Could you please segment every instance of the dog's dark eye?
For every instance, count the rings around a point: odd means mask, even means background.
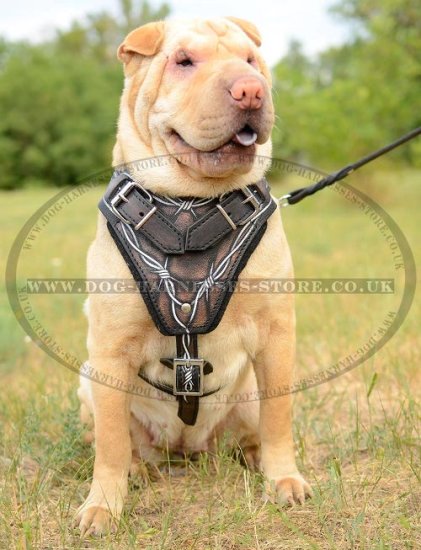
[[[184,67],[191,66],[193,65],[193,61],[191,59],[187,58],[182,60],[178,62],[177,61],[177,65],[180,65]]]
[[[247,63],[249,64],[253,64],[255,60],[252,56],[249,56],[247,59]]]

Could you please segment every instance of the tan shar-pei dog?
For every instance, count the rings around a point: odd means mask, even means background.
[[[265,495],[274,501],[292,504],[303,503],[312,490],[297,470],[292,433],[292,395],[258,400],[246,397],[291,385],[293,380],[295,345],[295,321],[293,295],[280,293],[264,294],[234,293],[218,327],[214,331],[199,336],[200,355],[213,364],[214,372],[204,384],[212,388],[223,387],[224,399],[218,400],[217,395],[202,398],[197,423],[189,427],[178,418],[175,398],[161,400],[142,397],[141,392],[126,392],[80,377],[81,420],[93,429],[89,437],[95,442],[95,463],[90,493],[78,511],[76,522],[83,534],[99,534],[112,526],[121,514],[128,487],[128,475],[140,461],[157,464],[168,451],[190,454],[214,449],[223,432],[231,433],[249,465],[260,468],[266,480]],[[254,24],[232,17],[207,20],[177,21],[150,23],[131,32],[118,49],[118,57],[124,63],[125,83],[121,100],[117,138],[113,153],[113,166],[162,155],[175,155],[174,162],[142,168],[142,179],[149,190],[168,196],[214,197],[260,180],[268,166],[256,157],[271,157],[271,131],[274,120],[270,73],[259,52],[260,36]],[[91,294],[87,303],[89,365],[96,371],[122,381],[126,385],[149,386],[137,376],[140,368],[156,380],[171,381],[170,372],[160,362],[160,358],[175,356],[174,338],[159,333],[139,293]],[[267,231],[241,273],[240,278],[289,278],[294,275],[290,255],[278,210],[269,217]],[[108,231],[104,217],[100,213],[96,238],[88,251],[88,278],[131,278],[130,272]],[[239,153],[252,154],[252,163],[239,162]],[[229,399],[242,394],[244,399]]]

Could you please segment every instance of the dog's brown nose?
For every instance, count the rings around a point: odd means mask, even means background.
[[[262,83],[256,78],[252,76],[244,76],[246,77],[241,77],[234,82],[229,90],[232,97],[241,109],[247,109],[256,110],[261,108],[264,95],[264,91]]]

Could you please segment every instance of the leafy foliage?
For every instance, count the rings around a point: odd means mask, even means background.
[[[382,145],[411,129],[421,125],[421,55],[421,4],[416,0],[344,0],[331,11],[352,23],[354,34],[351,42],[324,52],[315,60],[310,60],[305,57],[298,43],[292,43],[288,53],[274,68],[276,109],[280,119],[274,133],[274,153],[284,158],[295,158],[329,168],[337,167]],[[421,150],[417,141],[393,154],[395,160],[415,164]]]
[[[116,18],[105,12],[88,16],[86,22],[74,22],[69,31],[59,31],[52,41],[38,45],[0,41],[0,103],[2,110],[0,121],[0,188],[9,189],[37,185],[68,185],[90,174],[110,165],[123,78],[121,65],[116,61],[116,48],[130,29],[152,20],[164,18],[170,11],[165,3],[157,10],[153,10],[147,2],[135,3],[130,0],[121,0],[121,18]]]
[[[43,45],[38,47],[21,45],[13,50],[0,79],[0,100],[4,110],[0,123],[0,162],[2,166],[1,187],[9,188],[38,184],[65,185],[108,164],[117,112],[121,84],[119,66],[103,66],[90,57],[79,57],[76,64],[74,56],[67,52],[57,55]]]

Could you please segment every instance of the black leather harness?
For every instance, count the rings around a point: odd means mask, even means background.
[[[199,407],[199,398],[217,392],[220,388],[207,392],[203,391],[204,377],[212,372],[212,365],[198,356],[197,335],[207,333],[215,329],[220,321],[235,287],[239,274],[262,237],[267,225],[267,220],[277,207],[265,179],[241,189],[210,199],[188,197],[174,198],[153,194],[141,183],[137,182],[127,173],[115,172],[98,207],[106,218],[109,231],[133,275],[150,314],[162,334],[176,337],[176,358],[161,358],[161,363],[173,371],[173,386],[152,380],[140,370],[139,376],[157,389],[175,396],[179,404],[178,415],[185,424],[195,425]]]

